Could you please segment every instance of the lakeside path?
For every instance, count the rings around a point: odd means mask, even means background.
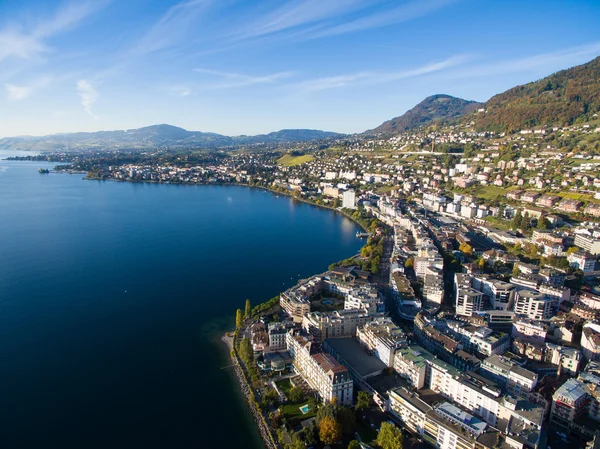
[[[240,386],[242,393],[251,412],[258,429],[261,438],[266,448],[267,449],[279,449],[279,445],[277,444],[265,417],[258,404],[255,398],[255,392],[249,383],[246,375],[240,363],[239,358],[235,349],[235,336],[233,337],[228,333],[221,337],[230,350],[230,355],[236,377]]]

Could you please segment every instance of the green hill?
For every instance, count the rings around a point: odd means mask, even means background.
[[[411,109],[402,115],[385,122],[377,128],[364,132],[369,135],[376,134],[393,135],[428,124],[434,121],[453,119],[457,118],[477,108],[481,104],[476,102],[462,99],[443,94],[439,94],[428,97]]]
[[[509,132],[527,128],[545,126],[564,126],[591,119],[594,113],[600,112],[600,56],[588,63],[565,70],[560,71],[538,81],[515,87],[505,92],[492,97],[485,105],[486,112],[470,114],[464,117],[463,121],[474,121],[476,129],[485,130],[505,131]]]

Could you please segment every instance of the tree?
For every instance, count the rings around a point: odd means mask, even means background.
[[[523,215],[521,223],[520,228],[524,230],[528,229],[530,225],[530,218],[528,213],[526,211],[524,215]]]
[[[518,262],[515,262],[513,267],[512,272],[513,277],[518,277],[519,273]]]
[[[305,397],[304,393],[302,389],[297,387],[292,387],[294,388],[291,388],[288,394],[288,398],[291,402],[296,403],[302,402],[303,401]]]
[[[387,422],[383,422],[379,431],[376,442],[383,449],[401,449],[402,447],[403,437],[401,431],[394,425]]]
[[[326,416],[320,421],[319,426],[319,437],[322,442],[330,445],[335,443],[341,439],[341,426],[333,417]]]
[[[251,317],[252,308],[251,307],[251,303],[249,299],[246,299],[245,305],[245,309],[244,318],[248,319],[249,318]]]
[[[473,253],[473,249],[471,245],[465,242],[464,242],[460,244],[459,249],[461,252],[467,255],[472,255]]]
[[[477,261],[477,265],[480,269],[484,269],[486,264],[485,260],[483,258],[479,258]]]
[[[356,419],[354,413],[350,407],[343,406],[338,408],[337,419],[341,426],[342,434],[348,436],[352,436],[356,428]]]
[[[236,329],[241,329],[243,326],[243,313],[241,309],[237,309],[236,314]]]
[[[348,449],[361,449],[361,447],[360,443],[356,440],[351,440],[347,448]]]
[[[414,258],[408,258],[405,263],[405,267],[408,268],[413,268],[414,266]]]
[[[360,411],[368,409],[371,405],[372,401],[372,395],[365,391],[360,391],[358,392],[357,401],[355,407],[355,411]]]
[[[515,214],[511,222],[511,226],[513,229],[517,229],[521,227],[523,219],[523,217],[519,209]]]
[[[570,255],[578,251],[579,249],[578,247],[574,246],[570,247],[569,247],[567,251],[567,255]]]
[[[550,223],[547,218],[542,216],[542,217],[539,218],[537,224],[537,229],[541,230],[545,230],[549,228],[550,224]]]

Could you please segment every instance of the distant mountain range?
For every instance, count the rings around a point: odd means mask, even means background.
[[[299,129],[288,129],[261,135],[251,136],[238,136],[232,137],[219,134],[194,131],[189,131],[179,127],[164,124],[135,129],[125,130],[59,134],[38,137],[28,136],[4,138],[0,139],[0,150],[70,151],[82,149],[124,149],[170,147],[187,147],[214,148],[263,143],[287,143],[319,140],[343,135],[335,133],[317,130]]]
[[[428,124],[432,122],[457,118],[480,107],[481,103],[466,100],[448,95],[440,94],[430,96],[402,115],[385,122],[376,128],[365,132],[370,135],[377,134],[392,135],[401,133]]]

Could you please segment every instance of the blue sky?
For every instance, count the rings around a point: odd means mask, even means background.
[[[100,0],[54,1],[0,0],[0,137],[109,129],[127,129],[165,122],[192,130],[217,132],[230,135],[263,133],[285,128],[310,128],[359,133],[407,110],[430,94],[445,93],[480,102],[515,85],[538,79],[558,70],[586,62],[600,55],[600,0],[302,0],[190,0],[181,2],[157,0]]]

